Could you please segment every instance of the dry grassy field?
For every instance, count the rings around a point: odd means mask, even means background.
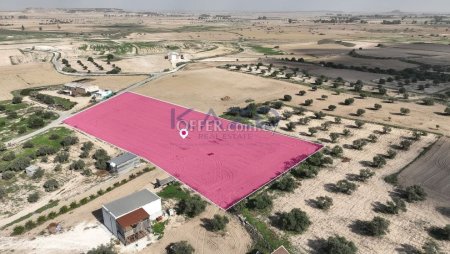
[[[231,106],[244,106],[249,99],[259,102],[281,99],[286,93],[294,98],[288,104],[294,106],[300,106],[306,99],[314,99],[313,104],[307,108],[345,117],[351,117],[360,108],[365,109],[366,113],[360,119],[405,127],[450,134],[450,127],[446,124],[449,120],[447,116],[434,113],[444,111],[444,105],[425,106],[414,103],[406,103],[402,102],[388,103],[381,99],[369,98],[361,99],[357,96],[346,94],[337,95],[331,91],[319,89],[311,92],[306,86],[245,74],[214,68],[184,71],[159,79],[145,86],[137,88],[135,92],[207,112],[211,108],[219,115]],[[356,97],[354,105],[349,106],[339,105],[346,99]],[[399,115],[401,107],[409,108],[411,112],[408,116]],[[370,110],[376,102],[384,107],[380,110]],[[337,109],[332,112],[326,112],[329,105],[336,105]],[[304,96],[297,96],[300,90],[308,91]],[[327,95],[328,99],[321,99],[321,95]],[[227,96],[231,98],[227,100],[220,100]],[[436,125],[441,126],[436,130]]]
[[[442,200],[444,204],[450,204],[450,198],[448,194],[450,192],[450,158],[449,154],[450,148],[450,143],[448,138],[442,137],[425,155],[404,169],[399,176],[399,183],[402,185],[409,185],[413,183],[417,183],[423,186],[429,194],[440,200]]]

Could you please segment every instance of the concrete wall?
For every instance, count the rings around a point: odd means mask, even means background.
[[[150,216],[150,220],[154,220],[158,217],[162,215],[162,208],[161,199],[158,200],[153,202],[146,205],[142,207]]]
[[[115,219],[104,207],[102,207],[103,221],[104,225],[111,231],[111,233],[117,237],[118,237],[116,220]]]

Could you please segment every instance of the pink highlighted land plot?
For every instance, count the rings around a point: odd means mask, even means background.
[[[265,185],[286,172],[291,168],[321,149],[321,145],[268,131],[243,126],[227,120],[210,116],[206,114],[194,111],[189,111],[185,108],[133,93],[124,93],[73,116],[64,122],[69,125],[123,149],[142,157],[166,171],[223,209],[227,209]],[[189,134],[184,140],[180,137],[179,128],[189,127]],[[182,125],[187,122],[191,122],[190,126]]]

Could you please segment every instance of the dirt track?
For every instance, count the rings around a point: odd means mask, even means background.
[[[417,184],[422,185],[430,196],[444,202],[448,205],[450,205],[450,153],[449,155],[450,147],[450,139],[445,137],[440,138],[426,154],[410,165],[399,175],[399,180],[401,185],[410,186],[408,185]]]

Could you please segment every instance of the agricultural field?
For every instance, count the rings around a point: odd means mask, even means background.
[[[378,12],[341,12],[253,11],[197,13],[187,11],[153,12],[154,5],[142,12],[108,8],[89,9],[37,8],[0,12],[0,203],[0,253],[96,253],[108,248],[107,253],[173,253],[173,248],[182,246],[190,253],[271,253],[282,245],[292,253],[348,253],[446,253],[449,249],[450,199],[449,195],[450,77],[449,15],[442,6],[437,14],[394,11]],[[152,222],[153,233],[133,244],[123,245],[103,225],[101,205],[144,189],[150,190],[161,197],[164,217]],[[283,137],[273,146],[258,139],[239,141],[246,150],[228,149],[237,143],[211,138],[206,145],[193,138],[180,139],[178,130],[169,129],[171,109],[192,108],[201,116],[207,113],[233,121],[276,132],[268,138]],[[264,183],[254,183],[263,172],[248,180],[245,174],[266,169],[272,173],[281,168],[272,163],[277,155],[291,156],[299,151],[284,138],[324,147],[291,170],[276,172],[281,178],[268,175]],[[68,82],[88,83],[115,92],[113,97],[95,106],[91,95],[75,97],[57,93]],[[106,160],[130,150],[142,158],[140,165],[123,174],[112,174],[106,170]],[[70,122],[86,115],[113,102],[114,108],[106,113],[101,110],[86,120]],[[165,187],[158,187],[159,180],[169,177],[169,173],[180,179]],[[138,104],[146,96],[163,102]],[[27,175],[25,167],[36,165],[38,170]],[[278,146],[289,147],[285,152]]]

